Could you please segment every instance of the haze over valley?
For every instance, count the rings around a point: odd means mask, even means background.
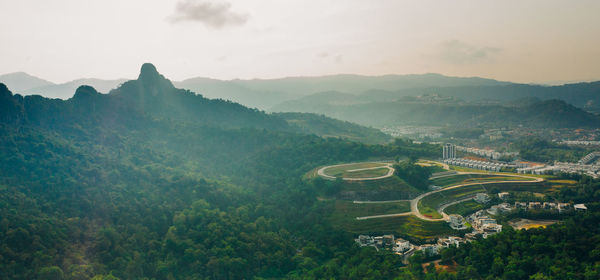
[[[0,279],[106,280],[125,279],[397,279],[457,280],[462,279],[600,279],[600,84],[600,36],[599,1],[353,1],[258,1],[252,0],[94,1],[0,1],[0,32],[0,138]]]

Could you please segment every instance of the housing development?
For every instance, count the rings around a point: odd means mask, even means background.
[[[355,200],[344,204],[347,209],[357,209],[339,215],[347,215],[356,211],[355,222],[347,221],[347,223],[365,223],[359,221],[386,221],[390,219],[420,219],[425,227],[429,224],[439,226],[439,233],[424,239],[414,239],[409,232],[396,231],[384,232],[380,235],[358,234],[355,241],[359,246],[391,251],[406,260],[417,252],[421,252],[426,257],[433,257],[439,254],[442,249],[452,246],[459,247],[463,243],[485,238],[503,231],[504,227],[525,228],[548,225],[556,222],[561,218],[587,210],[586,204],[574,204],[570,202],[552,200],[536,191],[554,183],[534,174],[549,174],[547,173],[524,172],[531,170],[547,170],[548,166],[539,163],[515,160],[508,162],[498,160],[502,158],[518,156],[518,153],[459,147],[452,144],[443,144],[442,148],[441,159],[437,161],[422,160],[415,163],[419,166],[436,169],[428,178],[428,191],[408,199]],[[372,185],[394,178],[402,164],[398,165],[384,162],[374,162],[350,163],[321,167],[316,174],[322,178],[329,180],[339,180]],[[581,166],[598,161],[598,153],[585,156],[578,165]],[[365,215],[358,214],[369,209],[391,209],[379,214]],[[534,220],[519,218],[533,216],[554,217],[554,220]],[[566,168],[557,162],[555,171],[568,172],[582,172]],[[500,222],[506,217],[512,217],[510,223]],[[365,227],[365,231],[382,231],[374,228]],[[484,156],[480,158],[470,158],[469,154]],[[465,157],[459,157],[457,151],[462,152]],[[556,181],[569,184],[571,181]]]

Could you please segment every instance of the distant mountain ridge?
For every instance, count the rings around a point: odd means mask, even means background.
[[[41,95],[45,97],[52,98],[68,99],[72,97],[74,92],[79,86],[86,85],[94,87],[97,91],[105,93],[117,87],[128,80],[122,79],[108,80],[92,78],[84,78],[71,81],[65,83],[57,84],[28,74],[23,72],[17,72],[1,75],[0,76],[0,83],[4,84],[10,89],[16,93],[24,95]]]
[[[375,89],[388,90],[392,91],[401,89],[437,86],[442,87],[448,87],[474,85],[502,85],[511,83],[476,77],[467,78],[461,77],[451,77],[432,73],[425,74],[367,76],[345,74],[311,77],[291,77],[275,79],[231,80],[221,80],[199,77],[173,82],[176,87],[198,92],[207,97],[234,101],[247,106],[262,109],[268,109],[282,102],[295,99],[318,92],[331,91],[347,92],[357,94],[364,91]],[[55,84],[47,81],[43,83],[35,82],[41,79],[28,75],[17,84],[13,82],[9,83],[7,78],[14,74],[0,75],[0,80],[16,93],[28,95],[37,94],[52,98],[68,99],[79,85],[90,85],[100,92],[108,92],[127,80],[124,79],[109,80],[93,79],[80,79],[61,84]]]
[[[144,126],[155,120],[162,120],[214,127],[220,129],[238,129],[242,128],[265,129],[289,133],[314,134],[325,137],[339,137],[371,143],[383,143],[391,140],[388,136],[375,129],[347,123],[322,116],[307,114],[296,114],[291,118],[283,114],[275,115],[249,108],[234,102],[217,99],[209,99],[188,90],[176,88],[172,82],[159,73],[152,64],[143,64],[138,79],[125,82],[105,95],[100,93],[92,86],[79,86],[72,97],[67,100],[49,99],[38,95],[26,96],[11,93],[5,85],[0,82],[0,121],[12,124],[30,124],[44,127],[70,129],[74,126],[84,125],[91,127],[99,126],[126,129]]]
[[[429,94],[436,94],[453,97],[469,102],[509,102],[524,98],[538,98],[542,100],[559,99],[591,112],[600,112],[600,82],[585,82],[555,86],[511,83],[476,77],[451,77],[432,73],[426,74],[369,76],[344,74],[315,77],[292,77],[276,79],[232,80],[221,80],[199,77],[172,82],[174,86],[199,93],[206,97],[233,101],[249,107],[272,111],[286,111],[298,100],[305,103],[311,99],[320,99],[319,93],[344,95],[340,102],[351,103],[386,102],[396,101],[407,96],[421,96]],[[7,86],[14,92],[27,95],[40,94],[46,97],[66,99],[70,98],[77,87],[81,85],[90,85],[100,92],[108,92],[126,81],[122,79],[112,80],[88,79],[81,79],[58,85],[23,73],[15,73],[0,76],[0,82],[6,81]]]
[[[319,92],[328,92],[335,91],[356,94],[375,89],[394,91],[404,89],[436,86],[440,87],[502,85],[511,84],[507,82],[503,82],[489,79],[474,77],[470,78],[458,77],[450,77],[439,74],[421,74],[399,75],[368,76],[345,74],[314,77],[292,77],[277,79],[233,80],[225,81],[202,78],[194,78],[174,83],[179,87],[201,92],[205,95],[214,98],[229,99],[251,107],[255,107],[268,110],[279,103],[307,96]]]
[[[0,75],[0,82],[4,84],[9,88],[16,92],[24,92],[24,91],[32,88],[48,86],[54,85],[54,83],[28,74],[24,72],[16,72],[7,74]]]
[[[561,100],[530,100],[522,106],[499,104],[475,104],[453,99],[448,99],[438,96],[432,96],[428,98],[407,97],[393,101],[384,101],[357,103],[352,105],[339,105],[322,102],[308,103],[299,101],[281,106],[282,111],[322,114],[330,117],[363,125],[376,127],[408,125],[475,127],[501,127],[522,125],[526,127],[549,128],[600,128],[600,117],[576,107]],[[311,98],[322,101],[327,98],[317,99],[318,95]]]
[[[143,64],[138,80],[129,80],[107,94],[101,94],[92,87],[88,86],[80,86],[69,100],[47,99],[40,96],[27,96],[13,95],[4,86],[0,102],[12,108],[1,113],[6,118],[50,127],[61,126],[67,126],[74,123],[82,123],[92,126],[97,123],[104,124],[111,123],[118,127],[137,124],[140,119],[159,119],[164,118],[221,127],[252,127],[285,130],[289,127],[285,121],[236,103],[220,100],[212,100],[185,90],[175,88],[170,81],[158,73],[155,67],[151,64]],[[15,111],[18,115],[9,115]]]

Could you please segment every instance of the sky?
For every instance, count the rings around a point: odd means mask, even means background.
[[[314,76],[345,73],[369,75],[439,73],[452,76],[478,76],[513,82],[536,83],[589,80],[600,80],[600,1],[512,0],[497,1],[475,0],[437,1],[363,0],[105,0],[0,0],[0,74],[21,71],[58,83],[81,78],[136,78],[142,63],[151,61],[168,79],[177,80],[200,76],[221,79],[276,78],[290,76]]]

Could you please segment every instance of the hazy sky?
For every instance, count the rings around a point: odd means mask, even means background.
[[[473,0],[468,1],[330,0],[239,0],[220,1],[156,0],[0,0],[0,73],[23,71],[56,82],[63,82],[81,77],[112,78],[135,78],[143,62],[153,62],[166,77],[177,80],[198,76],[226,79],[237,78],[265,78],[349,73],[373,75],[435,72],[455,76],[478,76],[521,82],[539,82],[600,79],[600,1],[557,1],[551,0],[529,1],[495,1]]]

